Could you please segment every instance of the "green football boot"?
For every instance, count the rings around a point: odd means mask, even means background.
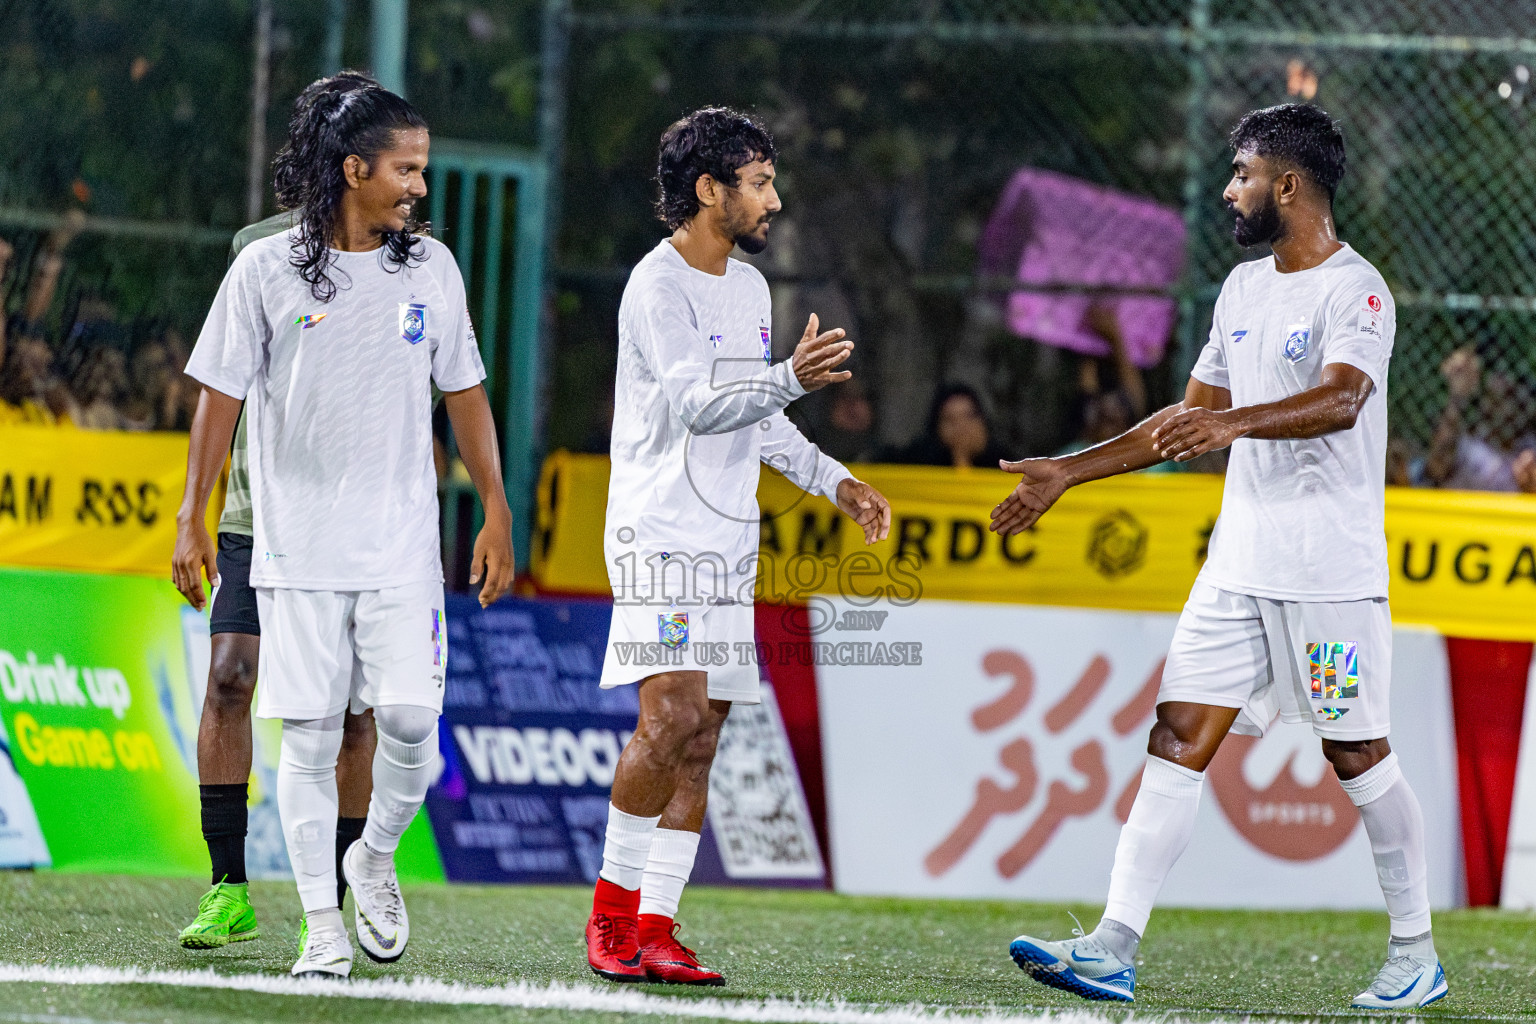
[[[198,914],[194,921],[180,933],[179,942],[184,949],[210,949],[221,948],[229,943],[254,939],[259,933],[254,910],[249,900],[248,887],[246,883],[236,884],[222,882],[214,885],[200,900]]]

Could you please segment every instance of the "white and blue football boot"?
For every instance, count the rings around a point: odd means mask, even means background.
[[[1121,960],[1099,940],[1075,927],[1073,940],[1049,941],[1021,935],[1010,944],[1010,953],[1016,964],[1038,982],[1090,1000],[1134,1002],[1135,966]]]
[[[1442,965],[1436,960],[1408,955],[1390,956],[1368,989],[1355,997],[1352,1007],[1375,1009],[1410,1009],[1424,1007],[1445,997],[1449,991]]]

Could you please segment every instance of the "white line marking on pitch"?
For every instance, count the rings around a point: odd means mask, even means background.
[[[1080,1011],[1012,1015],[994,1012],[959,1014],[915,1004],[876,1011],[828,1002],[802,1002],[770,998],[762,1000],[674,999],[636,991],[554,983],[544,986],[520,982],[501,987],[472,986],[426,978],[323,981],[262,974],[220,974],[213,971],[152,971],[99,967],[67,967],[0,964],[0,983],[40,983],[77,986],[156,985],[196,989],[215,989],[290,996],[312,996],[397,1001],[449,1005],[476,1005],[728,1020],[756,1024],[1043,1024],[1106,1024],[1111,1018]]]

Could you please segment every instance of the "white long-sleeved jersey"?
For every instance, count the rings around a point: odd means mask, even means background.
[[[839,463],[822,453],[784,416],[783,407],[805,393],[788,362],[771,363],[771,300],[766,282],[756,268],[732,258],[723,277],[692,269],[668,240],[663,240],[634,269],[621,299],[609,490],[605,529],[605,561],[615,593],[692,603],[711,597],[750,601],[759,544],[759,463],[767,463],[808,492],[834,499],[839,482],[851,474]]]

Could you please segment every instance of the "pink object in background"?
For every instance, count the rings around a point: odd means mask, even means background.
[[[1052,172],[1026,167],[1014,174],[984,231],[979,246],[982,273],[987,276],[1016,276],[1021,283],[1051,289],[1014,291],[1006,297],[1008,327],[1024,338],[1094,356],[1109,356],[1110,346],[1087,326],[1087,314],[1094,303],[1109,307],[1116,316],[1130,359],[1144,369],[1161,361],[1177,315],[1173,299],[1155,295],[1094,296],[1070,291],[1074,287],[1152,291],[1170,288],[1182,271],[1186,229],[1179,213],[1158,203]]]

